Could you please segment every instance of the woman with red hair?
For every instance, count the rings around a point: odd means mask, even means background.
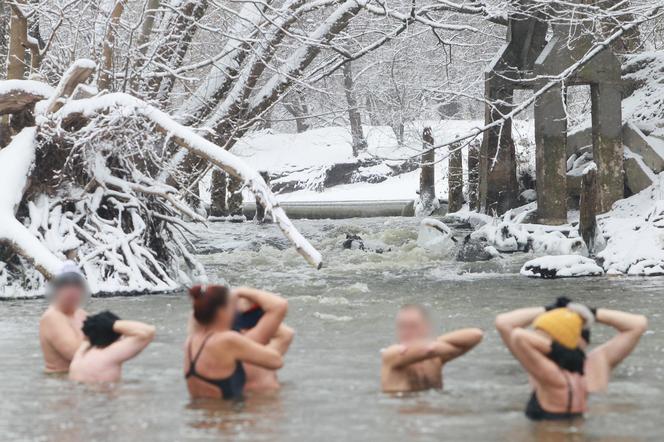
[[[236,303],[238,296],[243,296],[241,291],[236,295],[225,286],[219,285],[197,285],[188,290],[193,303],[193,320],[186,343],[185,360],[185,376],[191,397],[219,398],[227,400],[241,400],[246,378],[243,362],[272,370],[282,368],[283,360],[279,352],[240,334],[232,329],[236,311]]]

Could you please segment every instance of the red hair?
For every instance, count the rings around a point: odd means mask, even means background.
[[[227,306],[229,297],[229,290],[226,286],[220,285],[197,285],[189,288],[189,295],[192,299],[193,303],[194,317],[200,324],[207,325],[212,323],[218,310]]]

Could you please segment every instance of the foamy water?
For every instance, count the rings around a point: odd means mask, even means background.
[[[182,373],[182,349],[189,305],[185,295],[95,299],[87,306],[91,312],[109,308],[121,316],[157,324],[157,339],[140,357],[127,365],[123,383],[102,389],[73,385],[64,379],[42,374],[36,323],[44,307],[44,301],[0,301],[0,393],[0,434],[3,440],[37,441],[146,440],[357,441],[443,440],[448,441],[574,441],[578,440],[611,441],[662,440],[664,361],[663,278],[643,279],[611,278],[547,281],[526,279],[517,274],[520,264],[532,256],[517,255],[487,263],[457,263],[446,254],[431,253],[417,247],[417,222],[413,219],[334,221],[300,221],[295,223],[325,255],[326,267],[320,271],[312,270],[289,246],[274,226],[215,224],[196,244],[210,252],[202,258],[212,279],[223,278],[234,284],[247,284],[278,291],[290,300],[288,322],[298,333],[280,376],[285,386],[279,394],[249,398],[240,409],[216,401],[192,403],[187,396]],[[529,392],[525,374],[504,348],[492,327],[495,314],[520,306],[543,305],[564,294],[591,305],[630,310],[649,315],[651,328],[634,354],[616,370],[609,393],[592,398],[587,419],[573,427],[565,423],[531,424],[522,414]],[[418,302],[429,306],[439,332],[467,326],[479,326],[487,331],[485,340],[476,350],[445,368],[445,390],[395,396],[379,392],[379,351],[393,342],[393,316],[400,304]],[[380,254],[343,250],[340,245],[348,232],[392,248],[391,252]],[[596,343],[610,338],[612,330],[596,325],[593,334]]]

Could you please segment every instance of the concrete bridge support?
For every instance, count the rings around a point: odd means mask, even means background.
[[[598,196],[597,201],[599,214],[608,211],[614,202],[624,196],[622,125],[622,83],[620,62],[610,49],[604,49],[563,84],[558,84],[538,98],[535,109],[538,209],[539,222],[547,224],[562,224],[567,222],[567,187],[566,183],[567,137],[567,120],[564,87],[572,85],[587,85],[591,86],[592,110],[593,156],[598,168],[597,177]],[[573,36],[573,31],[568,28],[557,28],[552,38],[535,63],[535,78],[541,78],[536,85],[539,90],[551,81],[547,79],[556,76],[579,61],[592,48],[593,43],[589,38]],[[570,38],[575,42],[573,46],[569,44]]]

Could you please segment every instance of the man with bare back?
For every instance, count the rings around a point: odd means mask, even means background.
[[[50,283],[48,288],[47,297],[50,301],[50,305],[40,319],[39,330],[40,343],[45,363],[45,372],[50,373],[67,372],[74,355],[84,339],[82,331],[82,325],[88,314],[80,306],[88,295],[88,287],[84,277],[75,263],[68,261],[63,266],[61,270]]]
[[[483,333],[480,329],[472,328],[458,330],[443,335],[436,338],[432,338],[431,322],[424,307],[417,305],[406,305],[398,312],[396,320],[397,335],[399,343],[382,350],[381,384],[383,392],[401,392],[443,388],[443,378],[442,371],[445,364],[474,348],[483,339]]]

